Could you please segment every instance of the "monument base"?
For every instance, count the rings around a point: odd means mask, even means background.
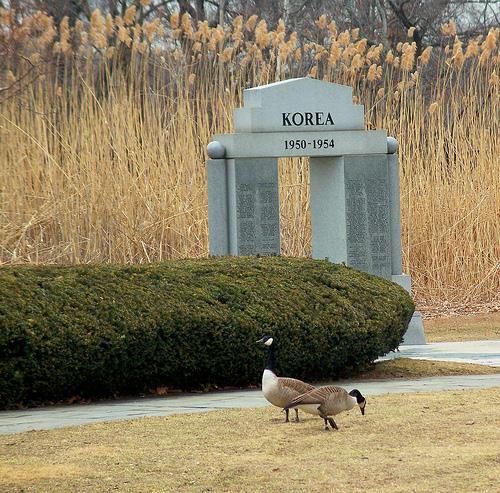
[[[403,339],[402,345],[422,345],[426,344],[423,322],[420,312],[415,311],[409,324]],[[404,288],[411,296],[411,279],[409,275],[403,274],[392,276],[392,281]]]
[[[409,324],[406,333],[404,334],[403,341],[401,345],[425,345],[426,343],[422,317],[420,312],[415,311]]]

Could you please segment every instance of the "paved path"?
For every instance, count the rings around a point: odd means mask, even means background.
[[[202,394],[187,394],[164,397],[143,398],[134,400],[101,402],[87,405],[81,404],[31,409],[19,411],[0,411],[0,434],[16,433],[25,431],[57,428],[106,421],[129,419],[147,416],[162,416],[174,414],[200,412],[230,408],[246,408],[263,407],[269,405],[262,395],[261,390],[245,390],[241,391],[217,392]],[[348,388],[357,388],[365,395],[375,395],[389,393],[417,392],[482,388],[500,386],[500,375],[490,375],[436,377],[408,380],[399,379],[395,380],[363,381],[334,382]]]
[[[189,394],[94,403],[86,405],[82,404],[0,412],[0,434],[16,433],[31,430],[41,430],[86,424],[95,422],[128,419],[146,416],[162,416],[183,413],[203,412],[217,409],[262,407],[268,405],[260,390],[243,390],[238,391]],[[358,388],[363,394],[370,395],[389,393],[400,393],[481,388],[500,386],[500,374],[487,375],[436,377],[407,380],[400,379],[392,380],[335,382],[335,384],[351,388]],[[477,363],[495,366],[500,366],[500,341],[479,341],[456,343],[437,343],[415,346],[402,346],[399,352],[391,353],[382,359],[405,357]]]
[[[456,362],[482,364],[492,366],[500,366],[500,340],[488,340],[486,341],[443,342],[423,345],[412,345],[400,346],[399,352],[391,352],[380,360],[404,357],[419,359],[450,361]]]

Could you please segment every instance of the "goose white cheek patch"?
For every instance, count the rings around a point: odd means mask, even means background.
[[[270,338],[264,343],[266,346],[270,346],[273,342],[273,338]]]

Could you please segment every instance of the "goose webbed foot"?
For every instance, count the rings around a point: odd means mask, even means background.
[[[338,427],[336,423],[333,418],[327,417],[329,416],[322,416],[324,415],[320,416],[324,419],[325,426],[325,430],[329,430],[328,423],[329,423],[332,429],[338,430]]]

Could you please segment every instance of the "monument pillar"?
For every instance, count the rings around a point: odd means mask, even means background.
[[[346,219],[344,184],[344,157],[311,157],[309,161],[310,171],[310,200],[312,235],[312,258],[317,259],[327,259],[335,263],[346,262],[347,254]]]
[[[394,137],[387,137],[388,151],[387,157],[389,166],[390,186],[391,224],[391,237],[392,281],[398,284],[406,290],[411,295],[411,276],[402,272],[402,259],[401,255],[402,249],[401,243],[400,206],[400,191],[399,168],[399,161],[397,152],[399,145],[397,141]],[[409,324],[407,331],[404,336],[403,345],[417,345],[426,344],[423,320],[420,312],[415,311]]]
[[[227,172],[228,234],[229,255],[280,255],[279,191],[278,180],[278,160],[274,158],[255,158],[251,159],[226,159]]]
[[[390,184],[386,154],[372,154],[370,155],[348,155],[342,157],[320,158],[311,157],[310,163],[312,242],[313,259],[327,259],[336,263],[344,263],[349,266],[391,280],[392,271],[391,246]]]
[[[208,159],[207,164],[208,200],[209,204],[208,211],[209,237],[210,254],[217,256],[229,255],[230,250],[229,243],[228,197],[227,190],[227,168],[225,159]]]

